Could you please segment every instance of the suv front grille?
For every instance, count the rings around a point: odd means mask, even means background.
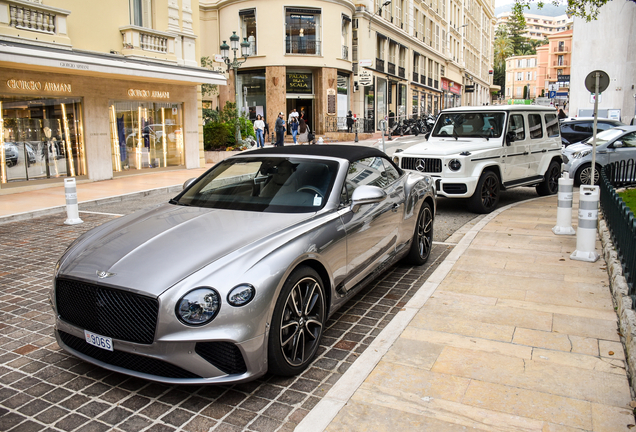
[[[58,331],[60,337],[64,344],[72,349],[101,362],[133,371],[161,377],[186,379],[191,378],[201,378],[201,377],[182,368],[173,364],[158,359],[116,350],[112,351],[108,351],[88,344],[85,340],[69,334],[62,331]]]
[[[60,278],[56,280],[56,303],[58,314],[62,320],[82,329],[115,339],[143,344],[153,344],[159,306],[157,298],[147,297],[125,291],[74,280]]]
[[[442,173],[442,163],[441,159],[429,158],[420,158],[404,157],[401,161],[401,168],[406,169],[417,171],[424,173]]]

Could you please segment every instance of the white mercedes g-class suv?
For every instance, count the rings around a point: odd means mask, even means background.
[[[469,210],[478,213],[489,213],[495,209],[499,201],[500,191],[519,186],[535,186],[539,195],[555,194],[558,189],[558,181],[561,171],[561,154],[562,147],[556,110],[550,107],[523,105],[497,106],[459,107],[444,110],[440,113],[430,134],[426,135],[426,141],[394,154],[394,162],[404,169],[430,174],[433,178],[438,196],[467,199]]]

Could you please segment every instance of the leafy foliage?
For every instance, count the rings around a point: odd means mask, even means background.
[[[565,0],[567,3],[566,13],[570,16],[576,16],[581,18],[588,22],[597,19],[600,8],[610,0]],[[515,3],[512,9],[513,14],[519,13],[523,14],[524,9],[530,9],[530,4],[534,2],[533,0],[515,0]],[[539,9],[541,9],[544,5],[543,1],[540,0],[536,2]],[[557,5],[563,1],[553,0],[552,4]]]
[[[208,84],[201,84],[202,97],[204,98],[207,96],[212,96],[218,94],[218,85]],[[214,66],[213,61],[207,56],[201,58],[201,67],[212,69]]]
[[[235,134],[235,127],[238,122],[243,139],[249,136],[255,137],[255,134],[252,122],[247,118],[239,115],[235,104],[228,101],[222,111],[208,110],[209,121],[205,122],[203,129],[204,137],[204,149],[207,151],[223,151],[229,149],[233,149],[237,146]]]

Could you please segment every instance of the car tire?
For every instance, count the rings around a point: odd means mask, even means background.
[[[469,210],[475,213],[484,214],[492,212],[497,207],[500,193],[500,183],[497,174],[491,171],[484,171],[481,175],[474,193],[468,200],[468,206]]]
[[[429,258],[432,247],[433,238],[434,216],[430,203],[424,202],[421,208],[416,224],[411,245],[408,253],[405,258],[405,260],[408,264],[417,265],[423,265]]]
[[[277,300],[274,310],[271,327],[268,338],[268,371],[276,375],[287,376],[296,375],[306,369],[313,359],[318,349],[326,320],[326,303],[324,286],[322,280],[316,271],[306,266],[300,266],[292,272],[286,281]]]
[[[556,194],[558,191],[558,180],[560,177],[560,164],[556,160],[552,160],[549,165],[547,170],[544,176],[544,181],[540,183],[536,186],[536,190],[539,196],[546,196]]]
[[[583,185],[590,185],[590,178],[592,174],[591,171],[591,163],[586,163],[581,166],[577,171],[575,177],[575,182],[578,186]],[[597,168],[594,173],[595,179],[594,185],[599,185],[600,175],[600,171],[597,166]]]

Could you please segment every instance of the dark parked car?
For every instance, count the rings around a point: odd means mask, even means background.
[[[432,244],[435,198],[431,176],[400,170],[384,153],[370,147],[319,145],[268,148],[245,152],[220,162],[196,180],[186,182],[184,192],[162,205],[114,220],[83,234],[66,252],[56,266],[52,301],[56,319],[55,334],[60,347],[77,357],[110,370],[162,382],[200,384],[248,381],[269,372],[280,375],[294,375],[303,371],[316,355],[327,319],[388,266],[403,258],[414,265],[421,265],[428,259]]]
[[[560,122],[561,137],[562,143],[565,146],[583,141],[593,135],[593,125],[594,121],[593,117],[581,117],[579,118],[568,118]],[[597,121],[597,131],[600,132],[619,126],[625,126],[622,122],[613,119],[599,118]]]

